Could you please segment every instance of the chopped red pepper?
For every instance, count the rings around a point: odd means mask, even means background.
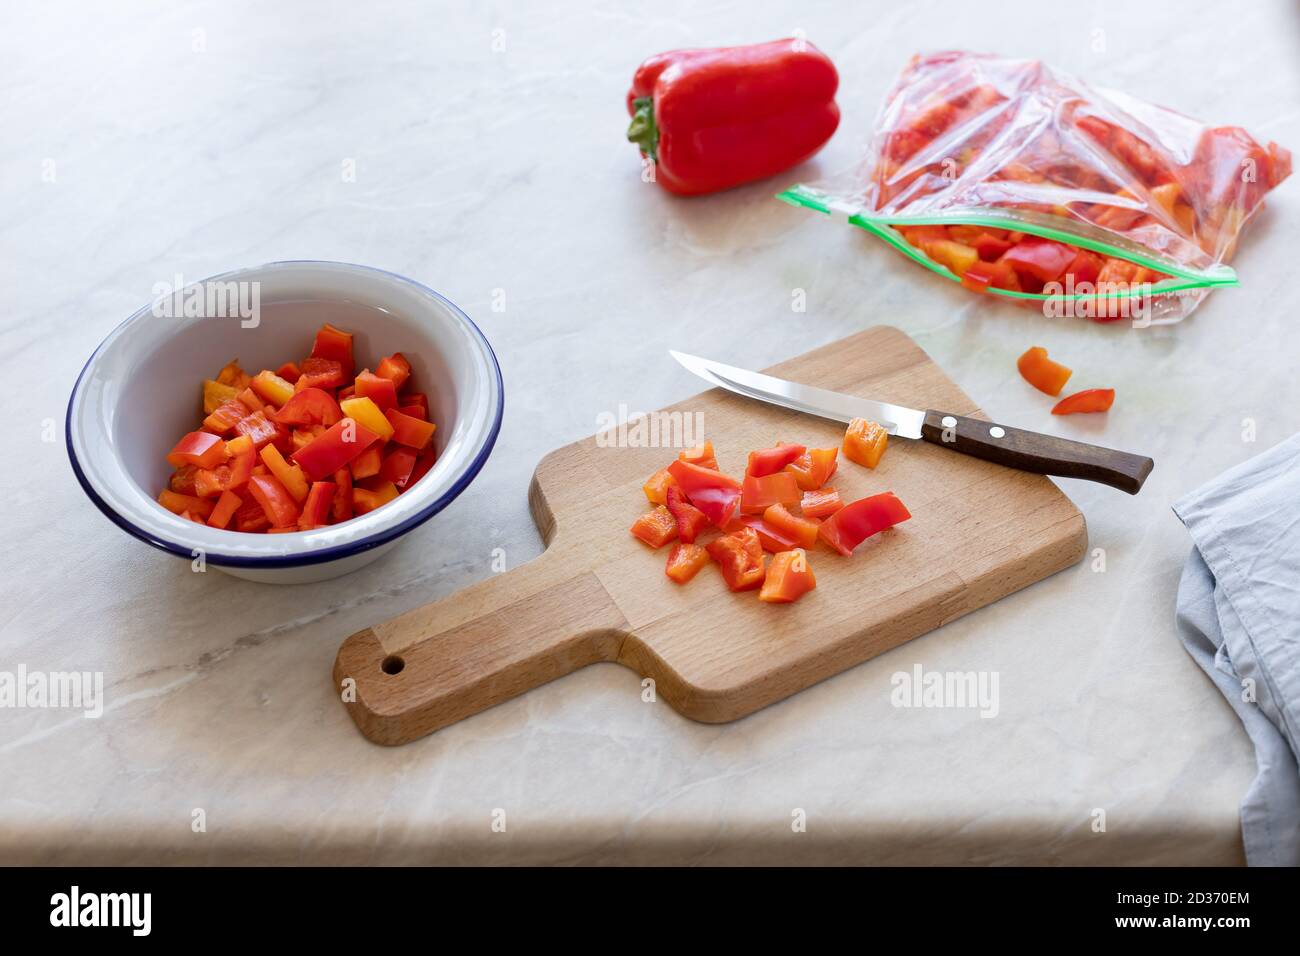
[[[399,491],[389,482],[383,482],[379,487],[370,488],[354,485],[352,494],[354,514],[361,515],[373,511],[397,497]]]
[[[794,475],[784,471],[760,477],[749,476],[744,479],[740,510],[747,513],[763,512],[772,505],[778,503],[793,505],[798,503],[802,495]]]
[[[377,436],[350,418],[343,418],[310,444],[293,453],[292,459],[302,467],[308,478],[313,481],[322,480],[355,458],[374,442],[378,440]]]
[[[348,364],[336,359],[313,356],[302,360],[300,377],[293,387],[299,391],[311,388],[333,389],[343,385],[351,375],[351,370]]]
[[[279,447],[287,440],[291,442],[288,431],[282,425],[269,419],[265,408],[252,413],[236,424],[235,429],[237,434],[249,437],[257,449],[269,443],[274,443]]]
[[[227,450],[230,456],[228,460],[230,472],[227,489],[237,489],[244,485],[250,477],[257,462],[257,452],[251,439],[247,436],[239,436],[227,442]]]
[[[265,409],[266,403],[254,392],[250,386],[246,386],[237,396],[241,403],[246,406],[250,413]]]
[[[1052,415],[1062,415],[1078,413],[1094,413],[1108,411],[1112,406],[1115,396],[1115,390],[1110,388],[1096,388],[1077,392],[1063,399],[1052,408]]]
[[[644,514],[636,520],[630,529],[630,533],[651,547],[657,549],[677,537],[677,527],[675,519],[666,506],[660,505],[650,512]]]
[[[677,532],[680,540],[687,543],[694,542],[699,533],[708,525],[709,520],[705,514],[687,501],[679,486],[668,486],[666,493],[666,506],[676,520]]]
[[[772,603],[791,603],[816,587],[816,581],[804,548],[797,548],[792,550],[774,554],[758,597],[762,601]]]
[[[797,444],[779,444],[775,447],[749,453],[746,476],[763,477],[780,471],[805,453],[807,447]]]
[[[962,284],[976,291],[985,292],[991,287],[1011,291],[1022,291],[1018,275],[1010,263],[1000,260],[996,262],[980,261],[967,270],[962,277]]]
[[[270,521],[258,502],[250,496],[238,509],[234,517],[235,529],[240,532],[250,533],[263,531],[269,529]]]
[[[328,391],[315,387],[307,387],[296,392],[290,400],[274,414],[275,419],[278,423],[286,425],[307,425],[316,424],[331,426],[338,422],[343,416],[338,404]]]
[[[675,485],[676,481],[666,468],[661,469],[649,478],[643,486],[643,490],[648,500],[653,504],[666,504],[666,492],[669,487]]]
[[[413,449],[405,447],[398,447],[390,451],[383,460],[379,470],[380,476],[391,482],[399,489],[405,488],[413,472],[419,453]]]
[[[336,487],[336,491],[331,507],[331,517],[335,523],[353,518],[352,492],[354,488],[350,469],[345,466],[336,471],[333,478]]]
[[[351,377],[355,366],[353,355],[353,335],[326,323],[317,333],[311,353],[311,357],[333,360],[339,363],[344,377],[338,384]],[[305,373],[307,363],[303,362],[303,370]]]
[[[312,485],[302,509],[299,519],[299,530],[309,530],[327,524],[337,486],[333,482],[325,481],[315,481]]]
[[[817,490],[806,491],[803,495],[801,501],[801,511],[805,517],[816,519],[826,519],[843,507],[843,503],[838,492],[835,488],[827,486]]]
[[[301,375],[299,367],[294,362],[286,362],[277,369],[275,374],[291,384],[296,382]]]
[[[1031,235],[1024,238],[1001,257],[1000,261],[1010,264],[1023,278],[1028,275],[1044,283],[1060,278],[1077,254],[1073,246]]]
[[[422,414],[412,417],[419,417],[430,421],[429,406],[427,397],[424,393],[412,392],[399,394],[399,409],[404,410],[407,405],[419,405],[422,409]]]
[[[706,546],[706,551],[718,564],[729,589],[733,591],[751,590],[759,587],[763,581],[766,569],[766,559],[758,536],[752,528],[747,528],[715,539]]]
[[[1071,369],[1049,359],[1047,350],[1038,346],[1029,348],[1017,361],[1018,369],[1023,378],[1037,389],[1051,396],[1058,396],[1072,373]]]
[[[292,527],[298,522],[299,508],[293,497],[283,485],[271,474],[262,475],[254,474],[249,478],[248,487],[251,494],[275,527],[280,528]]]
[[[191,464],[202,469],[211,469],[224,462],[227,458],[226,443],[222,438],[210,432],[194,431],[186,434],[172,449],[167,456],[167,462],[178,468]]]
[[[381,411],[398,407],[397,384],[391,379],[371,372],[367,369],[362,371],[356,378],[354,388],[354,395],[360,397],[369,397]]]
[[[784,470],[792,474],[801,490],[808,491],[818,489],[833,475],[837,468],[838,448],[814,449],[809,450],[785,466]]]
[[[668,466],[668,471],[693,505],[705,514],[714,525],[720,528],[725,526],[735,512],[741,498],[741,487],[738,481],[720,472],[678,459]]]
[[[200,470],[192,465],[187,465],[176,470],[169,479],[168,485],[171,490],[177,493],[194,496],[195,492],[196,473]]]
[[[412,486],[431,470],[437,459],[437,453],[431,445],[419,452],[415,465],[405,487],[408,488]]]
[[[206,523],[214,528],[225,529],[242,503],[242,499],[232,491],[227,490],[222,492]]]
[[[678,459],[708,469],[719,470],[713,446],[711,441],[707,441],[700,445],[679,453]]]
[[[213,469],[197,469],[194,478],[193,494],[199,497],[206,498],[217,497],[225,491],[230,490],[234,487],[231,466],[223,464]]]
[[[734,533],[750,527],[757,535],[763,550],[774,553],[788,550],[798,545],[798,541],[787,532],[767,522],[762,515],[748,514],[732,519],[723,530],[729,533]]]
[[[399,352],[382,359],[377,366],[375,374],[380,377],[388,379],[393,382],[395,389],[400,390],[411,374],[411,366],[409,361]]]
[[[703,566],[709,563],[710,557],[707,551],[698,544],[686,542],[677,542],[669,552],[665,572],[670,579],[679,584],[684,584],[691,580]]]
[[[358,481],[378,474],[382,466],[382,450],[380,444],[376,442],[352,460],[349,466],[354,480]]]
[[[238,360],[232,360],[223,367],[216,377],[216,382],[240,390],[247,387],[251,379],[240,367]]]
[[[874,469],[878,464],[886,449],[888,441],[888,432],[879,424],[858,418],[852,420],[848,426],[843,442],[843,448],[846,458],[858,464]]]
[[[909,519],[911,515],[901,501],[890,491],[861,499],[845,506],[819,525],[819,537],[846,557],[865,539],[887,528]]]
[[[431,440],[436,427],[433,423],[412,417],[394,409],[390,409],[384,414],[393,429],[391,440],[398,443],[418,450],[427,446]]]
[[[1083,283],[1095,284],[1105,263],[1101,256],[1088,250],[1080,249],[1066,270],[1067,275],[1073,275],[1073,284],[1077,287]]]
[[[181,494],[165,488],[158,496],[158,502],[165,508],[178,516],[187,511],[206,519],[211,513],[214,507],[214,502],[209,499]]]
[[[763,514],[764,521],[795,541],[800,547],[810,548],[815,546],[818,536],[819,523],[804,517],[793,515],[780,503],[770,506]]]
[[[1006,239],[985,233],[979,236],[975,241],[975,248],[979,259],[988,262],[995,262],[1012,247],[1012,243]]]
[[[219,436],[224,436],[234,429],[238,422],[249,415],[251,410],[235,397],[224,402],[203,420],[203,429]]]

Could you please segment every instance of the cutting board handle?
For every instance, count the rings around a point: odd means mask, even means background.
[[[592,571],[573,572],[581,566],[550,550],[537,559],[406,614],[350,635],[340,647],[333,670],[335,685],[359,729],[368,739],[388,746],[408,742],[594,662],[616,660],[628,627],[625,619]]]

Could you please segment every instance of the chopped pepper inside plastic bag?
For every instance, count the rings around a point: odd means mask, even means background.
[[[1032,302],[1047,311],[1105,321],[1130,317],[1131,301],[1143,304],[1147,321],[1164,324],[1185,318],[1215,286],[1237,285],[1236,273],[1228,266],[1244,224],[1262,209],[1264,196],[1291,174],[1291,154],[1272,142],[1262,145],[1240,127],[1214,127],[1116,91],[1099,90],[1036,62],[960,51],[913,56],[878,114],[870,153],[858,171],[828,182],[794,186],[778,197],[793,204],[840,216],[883,239],[929,269],[974,290]]]

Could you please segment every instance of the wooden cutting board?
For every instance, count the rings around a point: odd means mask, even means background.
[[[685,716],[708,723],[735,720],[1078,562],[1087,550],[1083,515],[1048,479],[970,458],[924,442],[894,439],[874,472],[843,460],[831,481],[846,501],[884,491],[895,491],[914,515],[910,521],[870,539],[846,559],[820,545],[809,556],[819,586],[793,605],[766,605],[752,592],[731,594],[711,565],[685,586],[675,585],[663,573],[669,546],[653,552],[627,533],[632,522],[649,507],[640,485],[678,455],[675,447],[624,447],[596,436],[552,452],[538,464],[529,492],[530,508],[548,548],[535,560],[345,639],[332,674],[351,715],[365,736],[383,745],[408,742],[596,661],[616,661],[655,681],[657,694]],[[977,407],[907,335],[892,327],[875,327],[776,366],[768,371],[798,382],[895,403],[984,417]],[[742,476],[748,451],[786,440],[814,447],[839,446],[844,426],[713,389],[667,409],[699,422],[714,445],[722,470]]]

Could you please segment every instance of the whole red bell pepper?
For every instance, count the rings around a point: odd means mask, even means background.
[[[806,40],[790,38],[753,45],[727,48],[669,51],[647,59],[636,72],[626,102],[632,120],[627,135],[655,164],[655,181],[673,194],[690,195],[714,192],[773,175],[813,156],[835,131],[840,115],[834,99],[839,77],[829,58]]]

